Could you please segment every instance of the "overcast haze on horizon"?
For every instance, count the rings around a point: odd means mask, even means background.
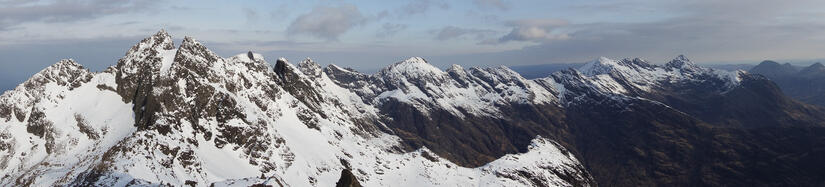
[[[825,44],[825,1],[815,0],[784,1],[742,0],[719,1],[711,0],[682,1],[662,0],[582,1],[542,0],[476,0],[448,1],[444,0],[364,1],[323,0],[317,1],[231,1],[157,0],[136,1],[114,0],[0,0],[0,90],[10,89],[40,70],[64,58],[73,59],[96,72],[114,64],[135,43],[161,29],[167,30],[175,39],[176,45],[186,36],[192,36],[223,57],[250,51],[261,53],[271,62],[278,57],[286,57],[293,63],[308,56],[323,64],[335,64],[363,70],[376,69],[411,56],[421,56],[441,67],[451,64],[470,66],[519,65],[583,62],[603,56],[613,58],[640,57],[655,63],[662,63],[680,54],[684,54],[698,63],[739,62],[755,63],[764,60],[801,60],[822,59]]]

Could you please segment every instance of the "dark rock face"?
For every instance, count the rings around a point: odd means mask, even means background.
[[[278,59],[276,62],[276,64],[273,69],[279,77],[277,77],[283,81],[287,80],[287,77],[294,78],[292,73],[290,69],[286,69],[288,68],[288,62],[287,62],[283,59]]]
[[[629,101],[625,103],[612,103],[608,100],[598,104],[586,104],[569,107],[567,113],[568,123],[572,124],[570,130],[573,135],[570,139],[576,150],[580,153],[580,157],[599,183],[603,185],[616,186],[687,185],[694,181],[688,177],[693,174],[686,169],[698,161],[693,155],[696,150],[695,144],[703,132],[698,126],[700,122],[690,117],[658,105],[642,101]],[[626,107],[611,107],[609,106],[628,106]]]
[[[774,126],[817,125],[824,125],[823,110],[807,105],[799,103],[785,96],[774,83],[758,75],[746,75],[743,79],[739,87],[723,93],[713,90],[714,85],[722,84],[711,81],[674,84],[669,90],[652,94],[647,97],[666,104],[699,119],[716,126],[732,127],[730,126],[751,128]]]
[[[7,121],[11,120],[12,109],[10,106],[6,105],[0,105],[0,120],[4,120]]]
[[[787,126],[777,126],[746,128],[717,128],[696,118],[663,106],[638,101],[624,104],[630,107],[631,112],[617,112],[616,108],[599,107],[604,105],[584,105],[568,108],[567,115],[570,124],[578,124],[571,127],[574,148],[579,151],[580,157],[600,184],[614,186],[649,186],[653,185],[678,186],[716,186],[789,185],[814,186],[822,183],[822,172],[817,168],[812,168],[807,164],[823,162],[811,155],[822,155],[823,137],[823,127],[792,123]]]
[[[781,64],[774,61],[768,61],[764,61],[750,70],[751,73],[762,74],[762,75],[770,77],[785,76],[793,74],[799,71],[799,69],[789,63]]]
[[[357,179],[349,169],[345,169],[341,171],[341,176],[340,178],[336,184],[336,187],[361,187],[361,185],[358,181]]]
[[[295,96],[305,104],[309,106],[313,109],[320,109],[320,104],[323,100],[322,96],[318,92],[310,81],[304,78],[298,76],[297,71],[293,66],[288,64],[284,59],[278,59],[274,67],[273,71],[276,73],[277,77],[275,77],[277,83],[283,87],[286,91],[291,93]],[[314,111],[317,112],[324,114],[320,111]]]
[[[750,70],[751,73],[763,75],[778,85],[785,94],[793,98],[801,101],[807,103],[821,106],[825,106],[825,67],[820,63],[816,63],[804,68],[800,69],[787,63],[783,65],[770,61],[765,61]]]
[[[822,173],[809,169],[805,162],[822,162],[809,160],[808,154],[822,154],[818,147],[823,143],[821,131],[825,125],[825,111],[795,101],[783,95],[777,86],[760,76],[748,75],[743,76],[740,85],[730,90],[720,90],[725,85],[714,78],[701,75],[690,81],[667,83],[651,92],[640,94],[642,98],[666,104],[662,105],[645,100],[632,99],[621,102],[588,91],[584,88],[567,88],[579,93],[586,93],[592,100],[569,105],[564,109],[571,138],[564,138],[579,153],[582,160],[600,184],[614,186],[686,185],[691,186],[741,186],[771,184],[787,184],[807,186],[822,184]],[[788,176],[784,172],[767,168],[785,168],[789,170],[805,170]],[[772,140],[778,136],[796,137],[786,141]],[[780,158],[782,154],[799,155],[804,158]],[[790,149],[778,151],[786,146]]]
[[[152,80],[156,79],[161,66],[160,50],[169,50],[176,49],[168,33],[161,31],[150,37],[143,40],[138,44],[134,46],[127,52],[125,57],[119,60],[116,66],[117,72],[118,93],[123,96],[125,102],[131,102],[138,98],[145,97],[147,90],[152,88]]]
[[[134,46],[127,52],[125,57],[121,58],[115,68],[117,71],[116,78],[116,82],[118,86],[117,91],[123,98],[124,102],[132,102],[135,104],[133,108],[135,115],[136,126],[142,128],[147,128],[155,122],[154,113],[158,110],[158,106],[153,94],[153,90],[160,80],[160,71],[162,58],[160,54],[162,50],[171,50],[175,48],[170,35],[164,31],[160,31],[154,35],[141,41],[140,43]]]
[[[221,148],[228,146],[235,150],[240,150],[249,156],[249,163],[264,167],[263,172],[274,170],[275,166],[268,159],[266,152],[269,151],[266,145],[283,143],[284,139],[267,139],[265,135],[267,124],[249,121],[241,106],[230,95],[242,90],[251,89],[261,90],[264,94],[256,98],[262,100],[274,100],[281,91],[276,85],[268,85],[252,81],[268,81],[247,79],[247,77],[256,76],[265,78],[276,77],[263,61],[258,61],[250,52],[249,59],[233,59],[225,60],[215,54],[200,43],[189,37],[184,38],[183,42],[177,50],[173,60],[165,72],[161,72],[161,51],[174,49],[169,36],[162,31],[134,46],[125,57],[119,61],[116,80],[119,86],[116,90],[126,102],[132,101],[135,114],[135,123],[141,135],[123,141],[134,141],[134,147],[118,149],[114,147],[111,155],[103,155],[103,164],[112,164],[110,158],[126,156],[142,149],[160,149],[163,155],[152,155],[165,166],[176,162],[191,170],[198,170],[200,163],[192,148],[180,147],[149,141],[142,139],[181,133],[185,121],[190,124],[194,135],[199,136],[208,141],[214,141],[216,147]],[[215,127],[208,127],[199,121],[214,119],[217,123]],[[194,138],[178,140],[184,142],[199,146]],[[101,170],[101,174],[89,174],[93,176],[110,176]],[[230,71],[228,66],[234,66],[237,71]],[[237,76],[239,79],[230,79],[225,76]],[[92,182],[103,179],[91,178]],[[215,128],[215,133],[207,128]],[[260,102],[255,104],[263,106]]]
[[[388,101],[382,105],[381,111],[390,117],[385,123],[393,125],[389,126],[395,134],[404,139],[411,150],[426,147],[446,158],[463,166],[472,167],[478,167],[490,162],[506,154],[524,152],[530,141],[538,135],[545,137],[556,137],[563,133],[563,122],[556,118],[562,114],[561,110],[553,106],[542,106],[516,105],[508,106],[509,110],[502,116],[512,116],[513,118],[504,119],[479,116],[469,116],[462,118],[451,114],[447,111],[430,111],[429,115],[423,114],[408,104],[395,101]]]
[[[44,113],[43,112],[38,110],[34,110],[31,114],[29,118],[28,123],[26,130],[28,132],[37,136],[41,137],[45,136],[47,131],[53,125],[50,121],[43,119],[46,117]]]
[[[825,125],[825,111],[793,100],[785,96],[775,84],[757,75],[744,75],[739,85],[731,90],[723,90],[724,83],[715,78],[695,73],[692,80],[666,83],[651,92],[640,94],[642,98],[666,104],[662,105],[643,100],[631,99],[622,104],[610,99],[599,99],[567,106],[566,111],[574,148],[579,151],[581,158],[600,184],[624,186],[676,185],[701,186],[741,186],[773,184],[812,186],[822,184],[822,173],[809,169],[805,162],[822,162],[802,159],[810,159],[809,154],[822,154],[819,147],[823,143],[821,131]],[[779,168],[808,171],[787,175],[780,169],[771,170],[767,168]],[[798,155],[805,158],[781,158],[783,154]],[[798,138],[776,140],[777,136]],[[782,146],[790,149],[780,151]],[[677,63],[671,62],[672,66],[677,67]],[[681,71],[693,73],[701,71],[691,71]]]

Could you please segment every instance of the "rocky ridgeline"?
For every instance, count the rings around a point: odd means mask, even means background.
[[[294,65],[282,58],[270,64],[259,54],[248,52],[224,59],[188,36],[176,49],[168,33],[161,31],[133,46],[115,66],[94,74],[71,61],[63,61],[35,75],[32,79],[0,97],[0,169],[4,171],[0,183],[7,185],[96,185],[101,186],[146,185],[245,186],[257,184],[310,186],[353,185],[376,186],[566,186],[731,185],[736,186],[760,184],[793,185],[821,184],[824,172],[805,166],[823,161],[824,110],[788,99],[767,79],[740,71],[730,72],[700,67],[682,55],[660,66],[638,58],[617,60],[599,58],[579,68],[557,72],[546,78],[526,79],[507,67],[469,68],[454,65],[443,71],[418,56],[393,64],[372,75],[333,65],[323,67],[308,58]]]
[[[102,72],[92,73],[72,61],[62,61],[38,74],[24,84],[0,97],[0,157],[0,167],[5,173],[0,182],[7,185],[77,185],[112,186],[135,185],[217,185],[242,186],[256,184],[330,186],[342,179],[341,171],[350,171],[350,177],[367,186],[395,185],[404,180],[407,184],[456,185],[479,184],[508,186],[515,185],[557,186],[562,185],[594,185],[594,180],[569,151],[549,139],[532,137],[521,148],[525,154],[514,150],[506,159],[479,167],[466,167],[465,163],[443,158],[443,152],[433,152],[428,148],[406,142],[392,123],[397,120],[384,114],[376,105],[378,95],[364,96],[328,76],[331,68],[323,68],[308,58],[296,66],[280,58],[271,66],[261,55],[250,52],[227,58],[220,57],[189,36],[176,49],[169,34],[161,31],[137,44],[114,66]],[[390,90],[382,86],[374,91]]]

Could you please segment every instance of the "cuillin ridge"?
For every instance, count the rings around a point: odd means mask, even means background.
[[[0,180],[1,185],[81,185],[108,186],[147,185],[244,186],[259,184],[294,186],[331,186],[341,179],[353,179],[366,186],[572,186],[683,185],[818,184],[824,173],[804,166],[823,154],[821,148],[825,111],[787,98],[769,80],[741,71],[729,72],[700,67],[682,55],[663,65],[653,65],[641,59],[614,60],[602,57],[579,68],[561,71],[544,78],[526,79],[507,67],[467,68],[456,65],[442,71],[418,56],[399,62],[370,75],[333,65],[323,67],[308,58],[293,66],[284,58],[270,64],[259,54],[250,52],[227,58],[220,57],[192,38],[186,37],[177,49],[168,33],[161,31],[132,47],[115,65],[102,72],[91,72],[71,60],[64,60],[40,72],[16,88],[0,96],[0,168],[5,174]],[[781,142],[765,141],[783,137]]]

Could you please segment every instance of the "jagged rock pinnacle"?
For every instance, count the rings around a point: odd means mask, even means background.
[[[277,60],[273,70],[282,80],[286,78],[285,74],[287,73],[288,69],[287,70],[288,63],[287,65],[288,61],[284,58],[282,57]]]
[[[298,66],[301,72],[308,76],[316,78],[321,76],[322,71],[321,66],[309,58],[306,58],[306,59],[300,62]]]

